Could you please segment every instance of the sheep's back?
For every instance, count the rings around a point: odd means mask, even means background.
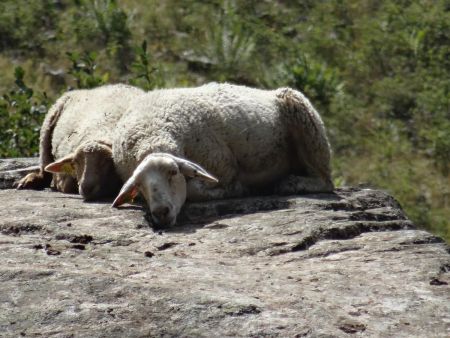
[[[112,142],[112,134],[118,120],[126,110],[131,101],[144,93],[139,89],[125,85],[111,85],[89,90],[79,90],[67,93],[68,98],[64,105],[64,109],[55,126],[52,140],[53,152],[56,158],[64,156],[72,152],[81,144],[87,141],[94,140],[99,140],[110,143]]]
[[[249,172],[256,171],[274,161],[287,161],[285,152],[279,151],[278,147],[286,147],[286,133],[280,121],[276,97],[274,92],[224,84],[211,84],[201,87],[153,91],[144,95],[131,105],[130,111],[122,118],[118,125],[116,138],[113,144],[114,158],[123,179],[129,177],[139,162],[148,154],[154,152],[166,152],[185,157],[202,165],[214,173],[229,172],[229,167],[239,166],[244,170]]]

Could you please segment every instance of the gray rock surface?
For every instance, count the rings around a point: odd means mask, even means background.
[[[128,206],[119,210],[110,208],[110,202],[84,203],[79,196],[47,191],[0,190],[0,256],[0,337],[351,337],[450,337],[450,251],[443,241],[424,231],[416,230],[393,198],[378,190],[340,189],[336,193],[285,197],[263,197],[186,205],[179,227],[163,230],[150,228],[141,205]]]
[[[39,169],[39,158],[12,158],[10,159],[0,159],[0,189],[5,189],[12,188],[13,183],[30,172],[35,171]]]

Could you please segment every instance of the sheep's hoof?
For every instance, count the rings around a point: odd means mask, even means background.
[[[26,175],[26,176],[19,180],[15,182],[13,186],[18,190],[22,189],[26,189],[41,190],[45,188],[45,181],[41,174],[39,173],[30,173]]]

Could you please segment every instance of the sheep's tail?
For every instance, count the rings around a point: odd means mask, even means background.
[[[290,137],[294,144],[297,154],[302,165],[305,166],[308,176],[321,178],[332,191],[333,185],[331,175],[331,149],[328,141],[324,124],[320,116],[306,97],[301,93],[290,88],[281,88],[276,91],[276,95],[279,100],[281,111],[288,129]]]
[[[45,118],[41,128],[40,137],[40,173],[44,178],[50,182],[52,174],[45,172],[44,168],[55,160],[53,155],[52,148],[52,143],[53,133],[56,125],[64,109],[65,103],[69,100],[69,96],[70,95],[66,94],[56,101],[49,110]]]

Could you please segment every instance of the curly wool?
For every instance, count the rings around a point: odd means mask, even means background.
[[[40,173],[34,176],[36,186],[40,187],[50,184],[51,174],[45,172],[44,168],[55,160],[74,153],[86,144],[84,151],[90,151],[94,152],[105,145],[111,146],[113,131],[118,120],[126,110],[130,102],[138,96],[143,94],[143,90],[127,85],[118,84],[104,86],[93,89],[77,90],[68,92],[58,99],[50,109],[45,118],[40,132]],[[58,190],[65,192],[78,192],[77,181],[67,174],[59,173],[53,175],[53,183]],[[95,168],[97,177],[102,176],[102,168]],[[112,156],[99,151],[98,156]],[[38,186],[37,181],[43,181]],[[106,168],[104,174],[107,175]],[[27,178],[22,181],[26,182]]]
[[[142,160],[149,154],[157,152],[168,153],[185,158],[199,164],[219,179],[222,187],[237,183],[250,188],[264,187],[291,174],[317,178],[324,184],[315,190],[332,190],[330,162],[330,148],[324,125],[319,115],[305,96],[299,92],[289,88],[283,88],[275,90],[263,90],[228,84],[211,83],[197,88],[187,88],[156,90],[145,94],[132,103],[126,114],[121,117],[116,129],[113,144],[113,157],[118,172],[123,180],[127,180]]]

